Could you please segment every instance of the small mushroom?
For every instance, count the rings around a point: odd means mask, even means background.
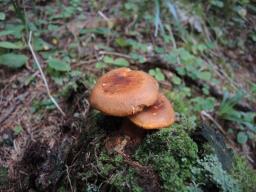
[[[156,129],[168,127],[175,122],[175,113],[171,104],[167,98],[162,94],[160,93],[156,102],[151,106],[138,113],[131,116],[129,118],[133,123],[142,128],[147,129]]]
[[[151,76],[144,72],[132,70],[128,68],[119,68],[108,72],[99,79],[96,84],[92,91],[90,98],[90,102],[93,107],[106,114],[114,116],[128,116],[136,113],[142,111],[145,107],[149,107],[156,102],[158,95],[159,86],[156,80]]]

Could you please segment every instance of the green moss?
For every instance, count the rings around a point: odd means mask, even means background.
[[[142,166],[153,168],[154,174],[160,178],[161,191],[196,191],[216,189],[222,191],[254,191],[254,185],[256,178],[255,173],[249,168],[244,160],[240,158],[236,160],[231,174],[224,170],[222,165],[216,155],[211,155],[215,152],[207,142],[202,146],[198,146],[189,135],[196,129],[196,118],[189,116],[190,112],[187,113],[179,116],[179,120],[169,128],[159,130],[148,134],[142,143],[132,156],[133,160],[138,161]],[[82,181],[86,181],[85,184],[87,186],[96,185],[99,189],[102,185],[110,191],[132,191],[141,192],[147,184],[147,174],[142,181],[141,178],[143,173],[125,162],[122,156],[114,153],[109,154],[105,149],[104,144],[106,133],[113,126],[109,118],[104,120],[103,116],[98,113],[93,115],[94,119],[98,123],[85,134],[84,139],[87,141],[91,140],[90,144],[86,147],[86,151],[92,154],[85,164],[84,172],[78,174]],[[199,157],[198,147],[208,152],[203,153],[201,158]],[[113,122],[117,122],[115,118]],[[106,126],[109,129],[105,130]]]
[[[177,117],[176,123],[172,125],[171,129],[177,130],[181,130],[185,131],[189,133],[191,133],[196,129],[197,123],[196,125],[196,120],[197,120],[195,116],[191,115],[187,115],[181,114]]]
[[[135,191],[139,192],[142,191],[137,182],[137,178],[136,171],[123,162],[123,157],[119,155],[115,154],[109,155],[104,149],[100,154],[99,159],[97,159],[97,162],[98,174],[104,177],[105,183],[108,183],[111,189],[109,190],[118,191]]]
[[[125,171],[121,172],[118,171],[116,175],[114,176],[112,180],[110,180],[111,185],[115,187],[118,191],[127,191],[142,192],[143,190],[138,184],[137,182],[138,178],[136,172],[133,168],[127,168]]]
[[[249,192],[253,192],[256,191],[256,171],[251,168],[243,157],[236,155],[234,159],[233,166],[231,172],[232,176],[238,181],[243,192],[244,191]]]
[[[170,100],[173,105],[175,111],[177,115],[176,121],[177,123],[172,126],[175,129],[181,129],[186,131],[190,133],[196,129],[196,123],[197,119],[195,115],[194,116],[193,108],[188,98],[187,100],[186,98],[189,94],[185,92],[180,92],[174,91],[172,92],[168,92],[166,96]]]
[[[167,129],[163,129],[150,135],[148,135],[145,141],[139,148],[136,152],[135,158],[143,164],[152,166],[159,175],[162,183],[163,190],[168,191],[186,191],[187,184],[191,179],[191,174],[190,167],[196,162],[198,149],[196,144],[189,136],[186,132],[181,129],[178,130],[171,128]]]

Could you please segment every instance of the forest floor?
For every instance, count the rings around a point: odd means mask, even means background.
[[[219,0],[196,4],[189,0],[175,1],[95,1],[65,0],[61,1],[5,1],[0,8],[0,184],[0,191],[91,191],[255,191],[256,175],[256,56],[256,5],[253,1],[246,3],[237,2],[231,5],[221,5],[212,2],[223,2]],[[120,128],[125,119],[106,116],[91,108],[88,99],[91,90],[98,78],[109,70],[119,67],[126,67],[147,72],[159,82],[160,88],[173,105],[176,115],[176,122],[169,128],[147,132],[141,130],[141,135],[128,134]],[[41,66],[51,92],[62,110],[57,109],[47,93],[46,87],[37,65]],[[35,59],[29,46],[29,34],[31,34],[32,50],[37,54]]]

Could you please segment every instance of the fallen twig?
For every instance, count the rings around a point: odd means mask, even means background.
[[[53,103],[61,113],[64,117],[65,115],[65,114],[54,98],[51,94],[47,81],[42,69],[40,64],[35,53],[31,44],[32,35],[32,31],[30,31],[29,36],[28,47],[29,45],[30,50],[35,61],[37,65],[40,72],[42,78],[44,82],[45,88],[46,86],[47,93],[49,97]]]
[[[98,11],[98,13],[102,18],[108,22],[111,20],[101,11]]]
[[[203,119],[206,118],[212,122],[218,129],[223,135],[229,143],[233,150],[237,152],[239,152],[239,150],[235,147],[236,145],[234,141],[227,136],[226,132],[222,127],[210,114],[205,111],[201,111],[201,113],[200,114]],[[250,163],[251,162],[253,164],[255,163],[253,159],[248,155],[246,155],[246,157]]]
[[[233,148],[235,147],[235,143],[227,136],[225,131],[222,127],[210,114],[205,111],[201,111],[201,112],[200,114],[202,118],[206,118],[210,120],[211,122],[215,124],[215,125],[219,130],[225,137],[233,147]]]
[[[121,57],[128,59],[132,59],[131,56],[121,53],[116,52],[104,51],[99,51],[99,54],[102,55],[109,55]]]
[[[71,192],[75,191],[73,189],[73,188],[71,180],[69,175],[70,175],[69,171],[69,167],[66,165],[65,164],[67,175],[68,181],[70,186]]]

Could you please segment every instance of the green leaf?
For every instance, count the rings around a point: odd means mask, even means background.
[[[133,49],[138,50],[145,52],[149,51],[148,50],[148,44],[139,43],[139,42],[132,39],[127,39],[127,41],[128,45],[132,46]]]
[[[161,70],[158,68],[154,68],[156,69],[151,69],[149,70],[149,74],[155,77],[158,81],[162,81],[165,80],[165,77]]]
[[[196,111],[198,111],[198,112],[203,110],[208,111],[213,111],[214,109],[215,102],[214,98],[210,97],[206,98],[200,97],[196,97],[192,99],[191,100],[193,105],[193,109]]]
[[[48,62],[49,67],[57,71],[66,72],[71,70],[70,64],[65,62],[58,59],[49,59]]]
[[[48,30],[51,31],[56,31],[60,28],[59,25],[49,24],[48,26]]]
[[[14,31],[10,30],[5,30],[0,32],[0,36],[3,36],[10,35],[14,34]]]
[[[117,60],[116,58],[112,64],[118,66],[122,67],[126,67],[129,66],[129,62],[125,59],[121,58],[117,58]]]
[[[211,73],[206,71],[202,72],[200,72],[198,73],[198,77],[203,80],[208,81],[211,79]]]
[[[151,76],[155,76],[156,74],[156,73],[154,69],[151,69],[150,68],[149,73]]]
[[[42,109],[55,109],[56,107],[52,101],[51,99],[46,99],[42,100],[39,101],[35,100],[32,101],[31,112],[34,113]]]
[[[129,45],[127,42],[127,40],[123,38],[118,38],[115,40],[115,44],[120,47],[125,47]]]
[[[24,47],[19,44],[18,46],[18,44],[6,41],[2,41],[1,43],[0,41],[0,48],[13,49],[21,49]]]
[[[114,60],[113,57],[107,56],[106,55],[103,59],[103,62],[109,64],[115,65],[116,66],[125,67],[129,66],[129,62],[125,59],[121,58],[118,58]]]
[[[99,69],[106,68],[106,64],[102,62],[97,62],[95,66],[98,70]]]
[[[157,69],[157,71],[156,76],[155,76],[158,81],[164,81],[165,80],[165,76],[164,75],[160,70],[161,69]]]
[[[189,63],[190,61],[194,59],[194,57],[190,52],[183,48],[179,48],[178,50],[177,48],[177,52],[180,56],[181,60],[185,62],[185,63]]]
[[[24,55],[20,54],[9,53],[7,54],[0,55],[0,65],[3,65],[10,68],[15,69],[20,68],[25,65],[28,60],[28,57]]]
[[[237,136],[237,142],[240,144],[245,144],[246,143],[248,139],[248,135],[244,132],[242,132],[242,131],[238,133]]]
[[[51,45],[46,42],[42,39],[40,38],[36,38],[33,43],[34,48],[37,52],[38,51],[44,50],[45,51],[50,49],[51,47]]]
[[[168,54],[165,54],[163,57],[164,60],[170,63],[175,64],[177,63],[177,53],[176,52],[172,52]]]
[[[165,51],[166,50],[162,47],[155,47],[154,49],[156,53],[163,54]]]
[[[11,31],[12,31],[12,36],[13,34],[16,38],[20,39],[22,35],[22,32],[25,28],[25,26],[21,24],[16,24],[14,25],[15,24],[6,26],[6,30]]]
[[[103,62],[107,63],[112,64],[114,61],[113,57],[106,56],[103,58]]]
[[[202,89],[203,94],[205,95],[209,95],[210,91],[209,93],[209,86],[205,84]]]
[[[186,73],[186,71],[184,67],[177,67],[176,69],[178,74],[182,76],[184,76]]]
[[[214,0],[210,2],[211,4],[217,7],[222,8],[224,7],[224,3],[222,1],[218,0]]]
[[[5,20],[6,16],[5,13],[1,12],[0,13],[0,20],[3,20],[1,21]]]
[[[130,55],[133,60],[139,61],[137,62],[142,63],[146,61],[145,57],[134,52],[130,53]]]
[[[15,126],[14,130],[14,134],[17,135],[19,135],[23,130],[22,126],[18,125],[16,126]]]
[[[172,82],[176,85],[180,85],[182,81],[181,80],[178,76],[174,75],[172,78]]]

